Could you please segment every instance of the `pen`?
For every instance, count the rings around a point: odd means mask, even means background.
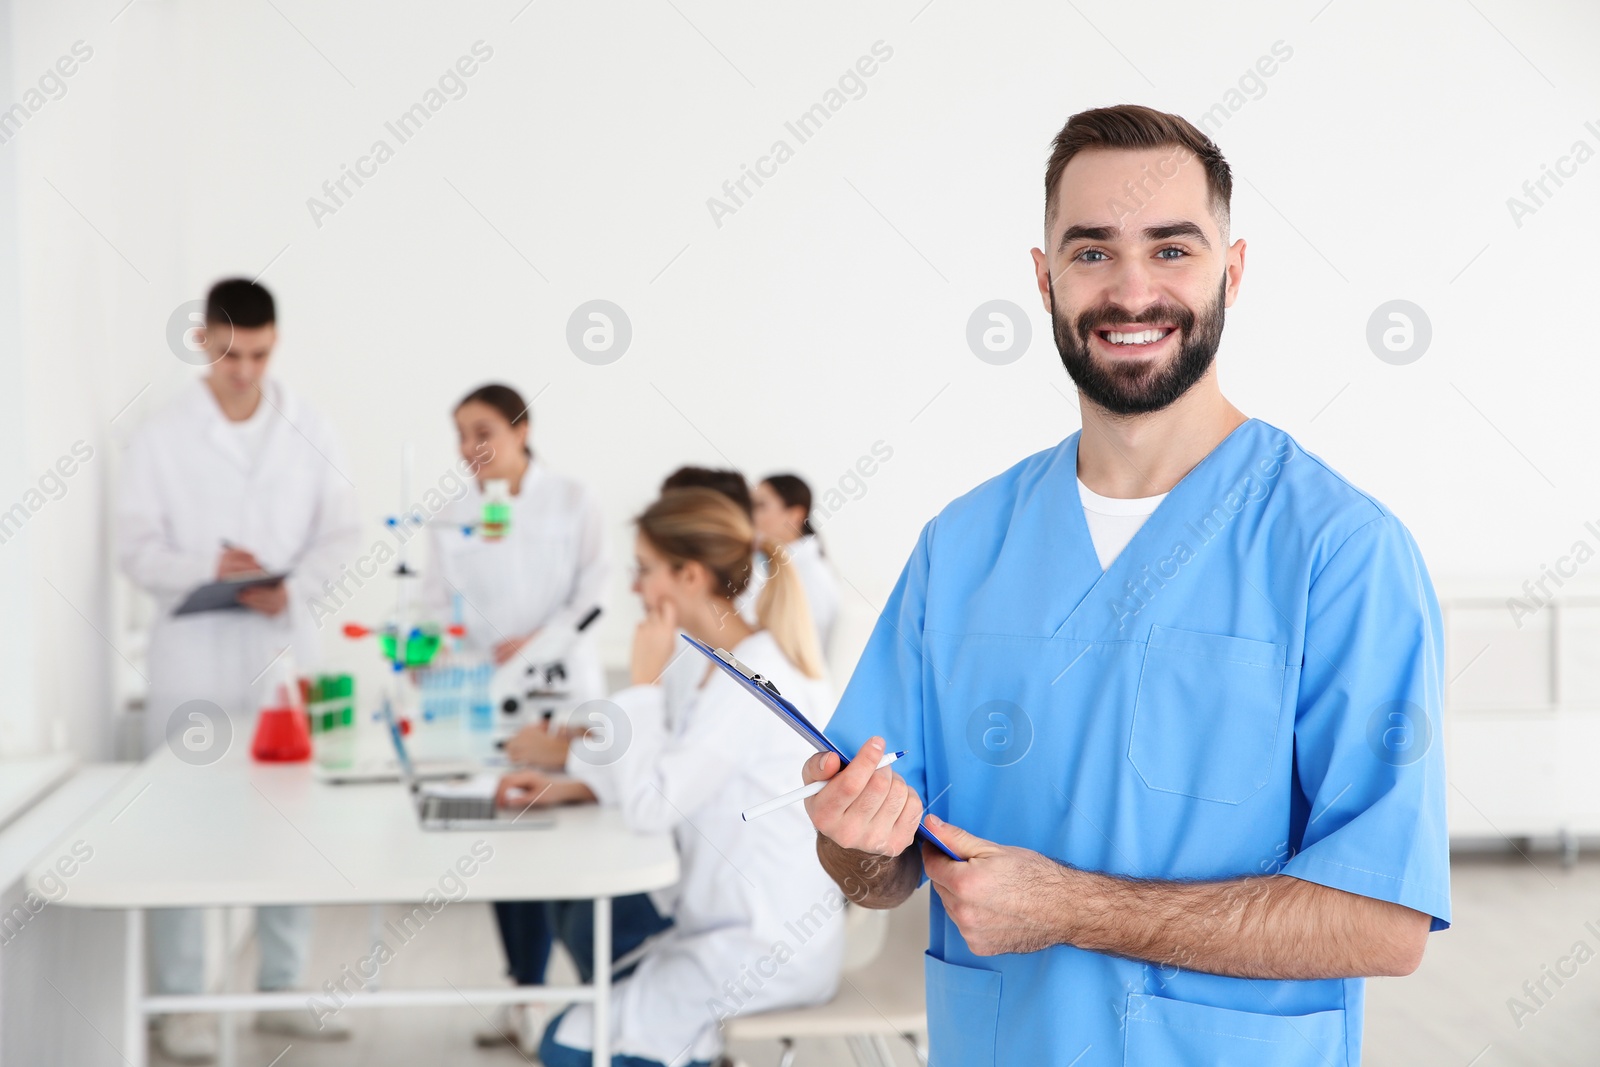
[[[796,802],[806,799],[819,793],[826,784],[826,781],[817,781],[758,805],[741,813],[743,821],[751,821]],[[892,753],[886,753],[877,764],[878,768],[886,767],[906,754],[904,750]]]

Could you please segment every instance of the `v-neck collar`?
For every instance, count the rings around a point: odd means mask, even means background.
[[[1078,451],[1082,431],[1075,432],[1063,444],[1060,459],[1063,477],[1059,491],[1071,498],[1070,517],[1065,520],[1069,544],[1065,547],[1074,570],[1094,576],[1067,616],[1054,631],[1057,637],[1068,635],[1086,612],[1086,605],[1100,602],[1099,591],[1118,588],[1141,565],[1161,555],[1170,545],[1162,546],[1162,553],[1155,550],[1157,539],[1170,536],[1173,515],[1195,513],[1192,503],[1196,497],[1217,495],[1221,480],[1233,466],[1230,456],[1264,424],[1250,417],[1236,427],[1172,487],[1107,568],[1101,569],[1077,487]]]

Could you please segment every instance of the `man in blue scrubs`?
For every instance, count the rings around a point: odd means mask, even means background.
[[[897,906],[927,877],[935,888],[926,965],[930,1048],[934,1065],[1341,1065],[1360,1062],[1365,975],[1407,975],[1419,965],[1428,932],[1450,924],[1443,759],[1439,736],[1442,652],[1438,606],[1416,544],[1398,518],[1275,427],[1245,416],[1220,394],[1213,358],[1244,271],[1245,241],[1229,242],[1230,169],[1215,145],[1183,118],[1122,105],[1074,115],[1056,138],[1046,177],[1046,245],[1031,254],[1062,359],[1078,389],[1084,429],[959,497],[925,525],[828,730],[854,760],[842,772],[831,754],[806,763],[806,781],[830,780],[808,803],[823,864],[851,897],[871,908]],[[922,824],[961,857],[958,863],[913,836]],[[874,770],[885,744],[908,753],[891,768]],[[1290,342],[1280,353],[1286,374],[1305,354]]]

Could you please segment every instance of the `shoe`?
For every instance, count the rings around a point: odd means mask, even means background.
[[[474,1035],[476,1046],[483,1047],[510,1045],[526,1057],[536,1057],[541,1040],[545,1021],[543,1008],[539,1005],[525,1004],[503,1004],[495,1011],[487,1025],[479,1029]]]
[[[161,1016],[156,1024],[156,1046],[163,1056],[178,1062],[189,1064],[213,1063],[218,1055],[219,1042],[216,1016],[199,1013],[175,1013]]]
[[[254,1026],[258,1032],[299,1038],[305,1040],[336,1041],[348,1039],[351,1035],[349,1025],[336,1015],[325,1015],[320,1018],[314,1017],[310,1011],[303,1009],[257,1011]]]

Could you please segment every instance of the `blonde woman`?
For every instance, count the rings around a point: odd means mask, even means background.
[[[757,602],[757,626],[752,626],[733,607],[749,582],[756,539],[748,514],[713,489],[668,490],[637,519],[635,591],[647,613],[634,634],[630,686],[610,698],[627,729],[610,732],[619,749],[597,756],[582,739],[570,748],[561,777],[542,770],[513,771],[500,783],[502,804],[602,802],[619,807],[627,824],[638,832],[673,832],[683,868],[670,926],[645,947],[636,967],[616,982],[612,1019],[613,1067],[708,1064],[721,1054],[719,1022],[728,1015],[824,1002],[836,992],[843,949],[842,898],[816,860],[814,831],[799,804],[746,824],[738,811],[797,787],[796,769],[809,748],[738,685],[707,662],[702,682],[680,707],[670,707],[657,680],[681,647],[678,630],[727,651],[767,678],[808,717],[825,720],[832,704],[801,583],[793,567],[775,567]],[[575,1005],[551,1022],[538,1051],[546,1067],[590,1063],[591,1006]],[[591,948],[582,942],[593,906],[577,905],[577,923],[557,920],[558,933],[586,968]]]

